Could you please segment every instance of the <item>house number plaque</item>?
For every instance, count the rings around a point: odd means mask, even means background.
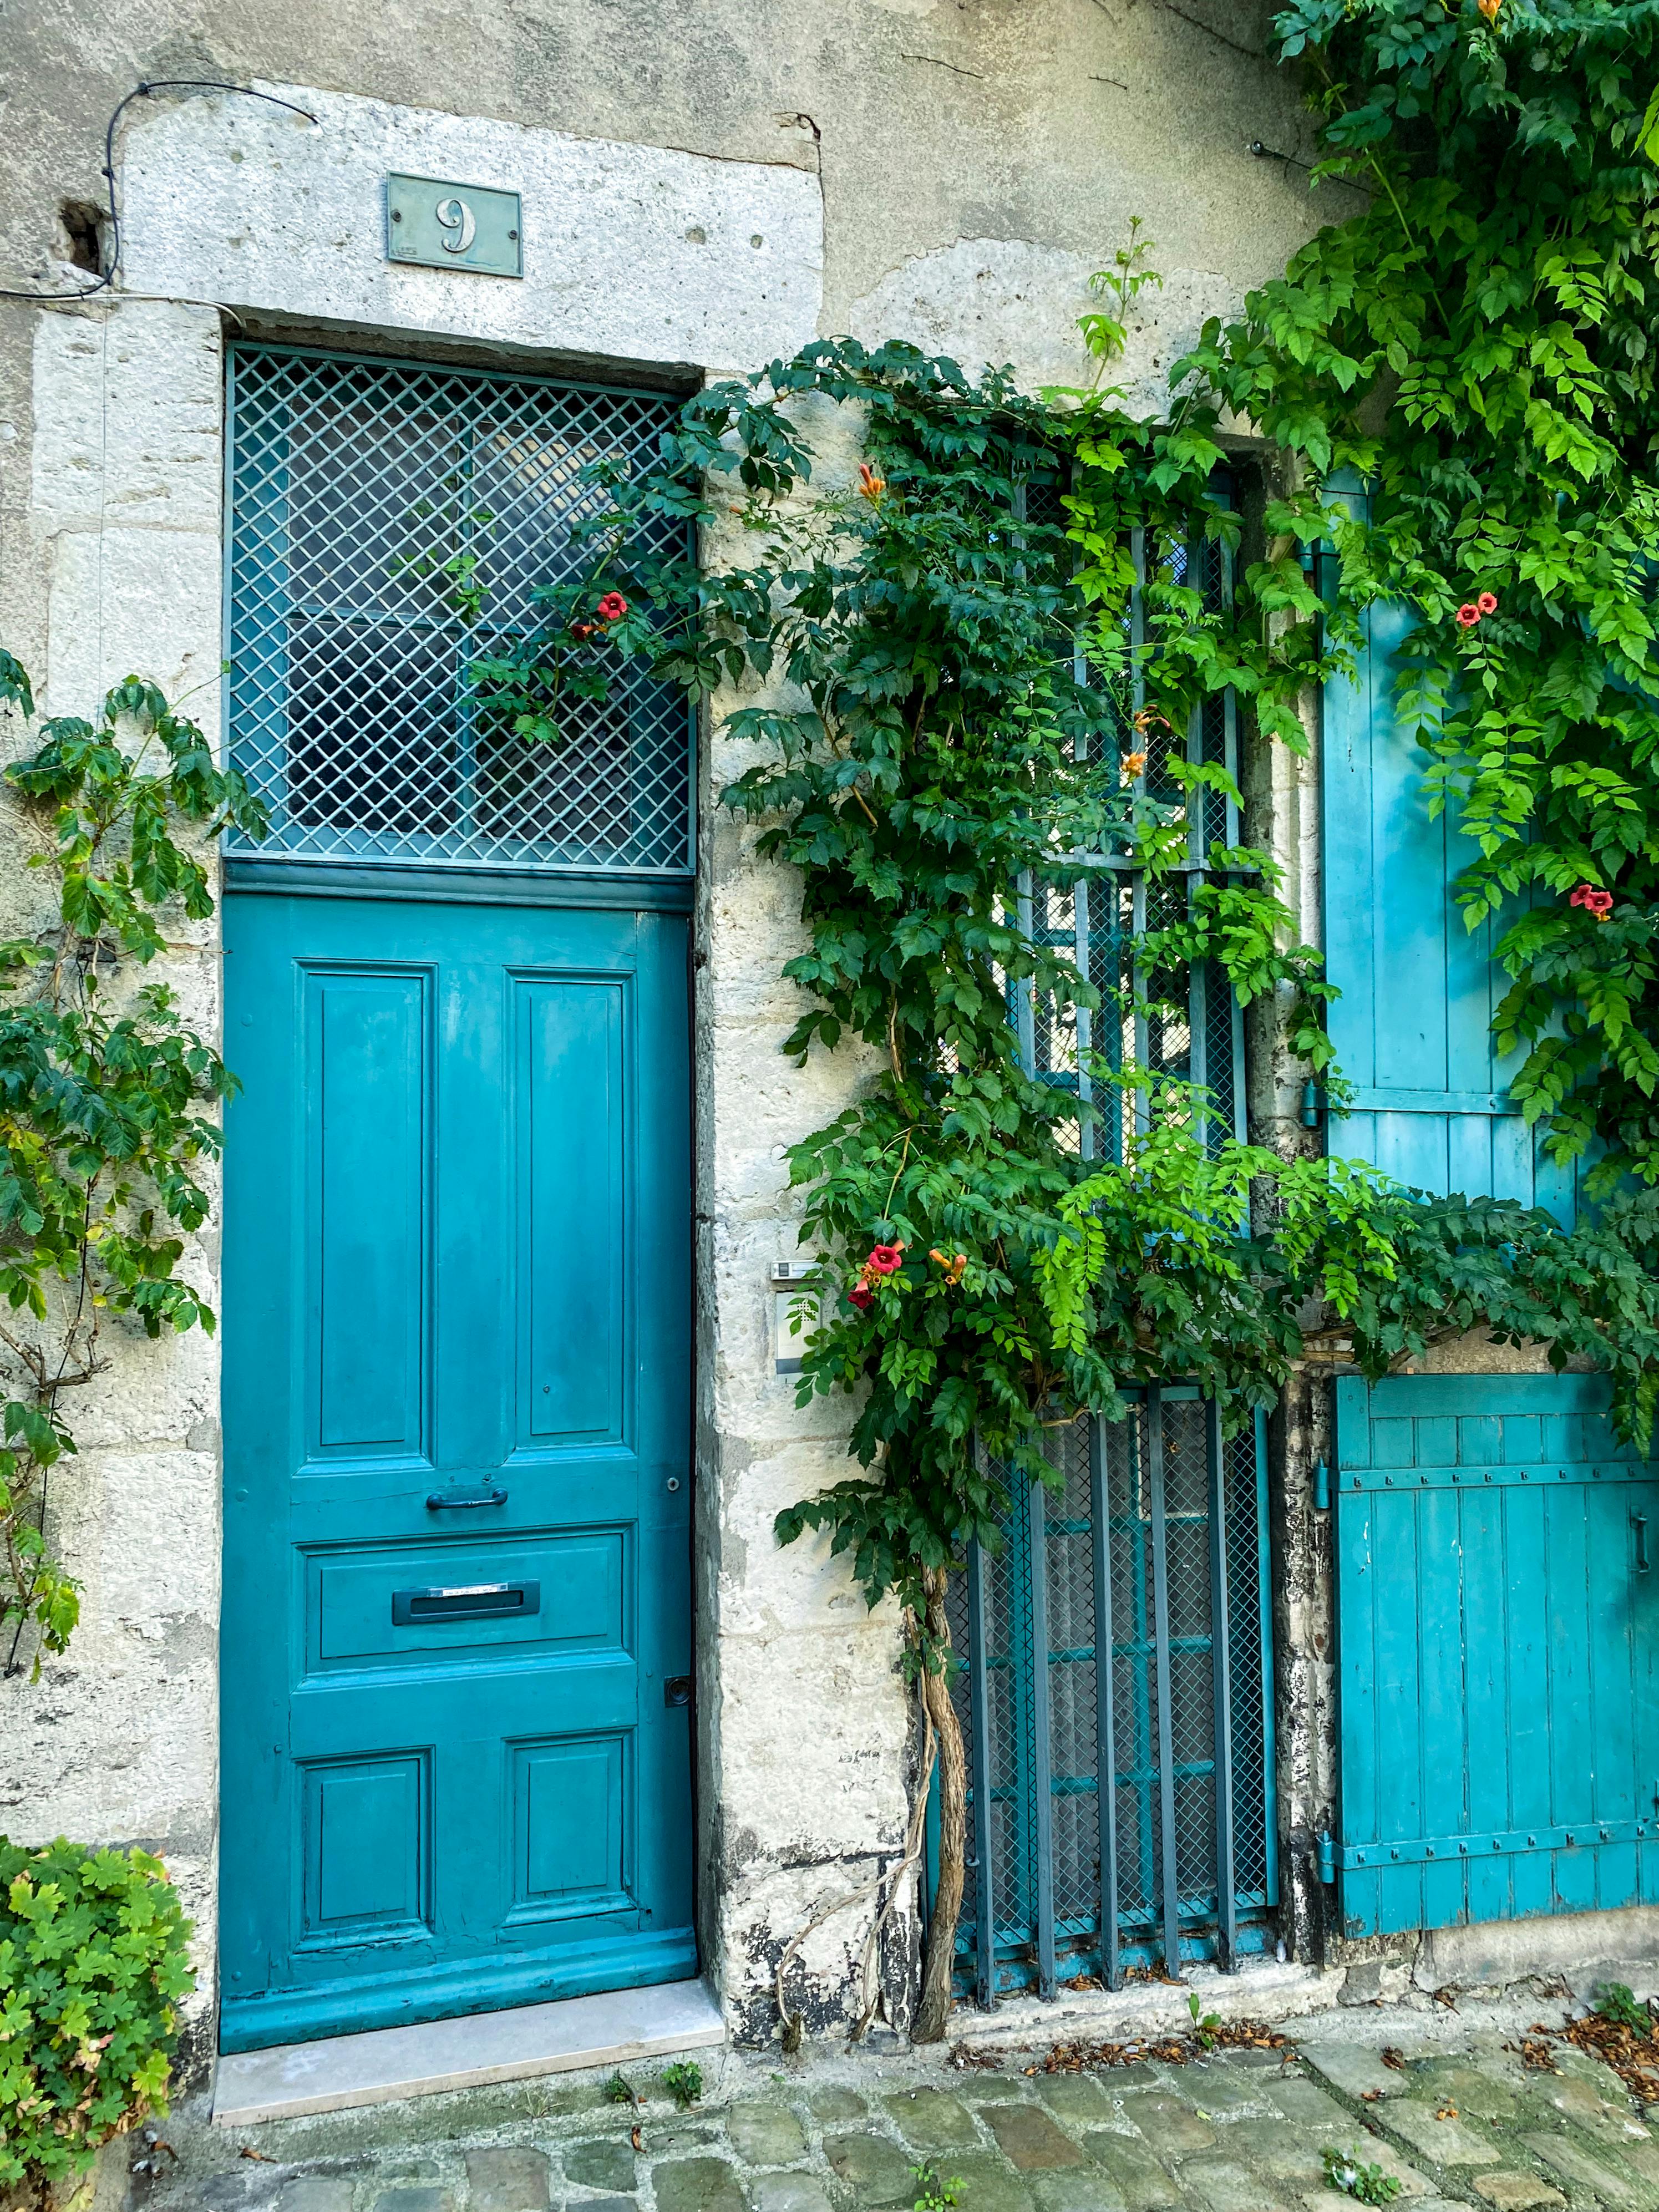
[[[522,276],[520,198],[514,191],[394,173],[386,179],[386,255],[392,262],[514,277]]]

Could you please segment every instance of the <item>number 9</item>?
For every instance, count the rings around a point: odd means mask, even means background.
[[[434,210],[436,221],[445,234],[441,241],[445,250],[457,254],[465,252],[473,242],[476,235],[476,219],[469,205],[458,197],[451,197],[437,203]]]

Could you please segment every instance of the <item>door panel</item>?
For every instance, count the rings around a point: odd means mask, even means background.
[[[1338,1382],[1337,1565],[1341,1776],[1338,1863],[1345,1932],[1356,1936],[1659,1901],[1659,1494],[1654,1468],[1617,1442],[1607,1415],[1609,1385],[1601,1376],[1420,1376]]]
[[[689,1673],[690,1166],[684,918],[393,899],[236,894],[226,901],[228,1052],[245,1086],[228,1112],[226,1174],[223,2042],[227,2050],[681,1977],[692,1972],[689,1711],[665,1705],[665,1681]]]

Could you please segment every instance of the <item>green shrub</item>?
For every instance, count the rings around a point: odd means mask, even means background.
[[[1602,2018],[1644,2039],[1651,2033],[1652,2021],[1648,2008],[1638,1999],[1629,1986],[1617,1982],[1608,1982],[1597,1985],[1595,2009]]]
[[[193,1985],[185,1952],[190,1931],[161,1861],[140,1850],[94,1850],[61,1839],[33,1850],[0,1837],[0,2187],[21,2182],[38,2189],[86,2169],[100,2144],[167,2106],[177,1999]]]
[[[663,2069],[660,2079],[663,2089],[672,2095],[683,2111],[701,2099],[703,2087],[702,2069],[696,2062],[678,2061]]]
[[[1389,2175],[1379,2163],[1363,2161],[1358,2148],[1344,2153],[1328,2143],[1322,2153],[1328,2186],[1346,2194],[1369,2206],[1387,2206],[1403,2186],[1397,2178]]]

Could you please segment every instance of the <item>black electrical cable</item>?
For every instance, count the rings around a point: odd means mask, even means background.
[[[1296,156],[1269,147],[1258,138],[1247,143],[1245,150],[1255,158],[1277,160],[1311,173],[1313,165]]]
[[[47,304],[77,301],[96,295],[112,288],[120,263],[121,228],[113,160],[114,135],[121,115],[134,100],[167,89],[216,89],[262,100],[300,115],[314,125],[319,120],[313,113],[279,97],[223,80],[159,80],[142,82],[119,101],[109,118],[105,136],[105,162],[102,173],[107,182],[109,192],[110,255],[107,268],[90,285],[71,291],[52,293],[0,288],[0,299]]]

